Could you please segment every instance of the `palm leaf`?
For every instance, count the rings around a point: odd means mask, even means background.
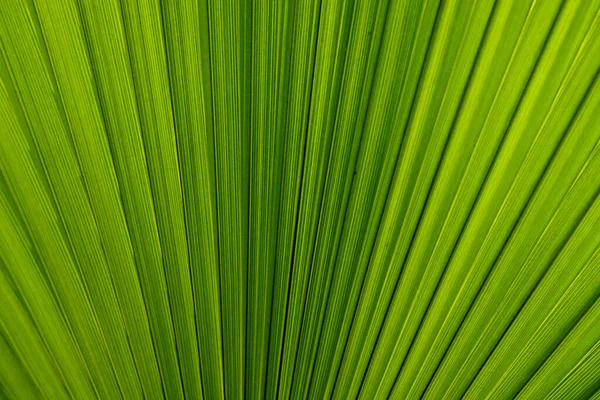
[[[0,397],[8,399],[60,398],[350,399],[577,399],[600,398],[600,0],[357,0],[307,1],[6,0],[0,9]]]

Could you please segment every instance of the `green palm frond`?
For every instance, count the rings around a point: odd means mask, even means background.
[[[0,6],[0,398],[13,399],[421,399],[600,399],[600,0],[230,0],[3,0]]]

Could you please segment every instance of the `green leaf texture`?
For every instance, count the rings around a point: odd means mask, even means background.
[[[600,0],[0,0],[0,399],[418,399],[600,399]]]

